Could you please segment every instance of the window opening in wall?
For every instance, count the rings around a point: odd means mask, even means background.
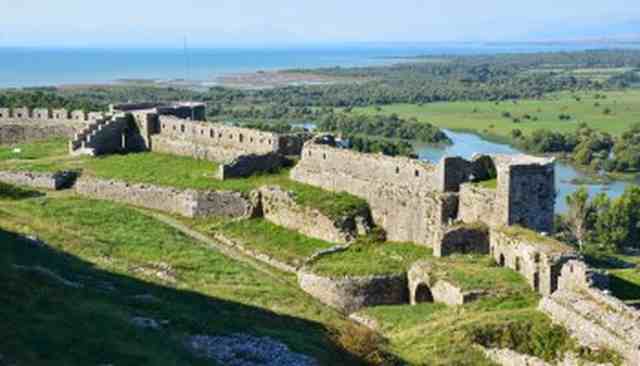
[[[252,138],[250,138],[250,143],[253,143],[254,141],[254,139]]]
[[[268,140],[268,144],[272,144],[272,140]]]
[[[184,125],[181,125],[181,132],[184,133],[185,133],[185,129],[186,130]]]
[[[327,157],[326,153],[323,153],[323,159],[326,160],[327,158]]]
[[[535,274],[534,272],[533,282],[533,286],[535,291],[539,291],[539,283],[540,281],[539,274],[537,271]]]
[[[417,170],[415,170],[415,177],[419,177],[420,176],[420,172]]]
[[[500,254],[499,259],[499,265],[501,266],[505,266],[505,259],[504,254]]]
[[[218,138],[222,138],[223,137],[223,133],[221,131],[218,135]]]
[[[233,134],[230,134],[229,137],[232,141],[233,138]]]
[[[399,174],[400,172],[400,168],[398,167],[397,166],[395,170],[396,174]]]
[[[515,264],[515,268],[517,272],[520,272],[521,268],[520,261],[520,257],[516,257]]]
[[[209,133],[210,137],[210,138],[214,138],[215,134],[214,130],[210,130],[210,135]]]
[[[540,261],[540,255],[539,253],[535,253],[534,258],[535,263],[539,263]]]
[[[201,135],[204,135],[204,131],[205,133],[204,129],[202,130],[201,131]]]
[[[243,138],[243,134],[239,134],[239,142],[243,142],[244,136]]]
[[[308,156],[312,156],[312,151],[309,151],[308,154]]]

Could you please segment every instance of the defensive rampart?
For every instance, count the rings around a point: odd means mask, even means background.
[[[92,198],[113,201],[176,214],[188,217],[197,217],[218,216],[238,218],[246,218],[254,215],[255,205],[250,198],[235,192],[218,191],[203,192],[191,190],[180,190],[173,188],[160,187],[146,184],[130,184],[125,182],[101,180],[89,178],[81,178],[76,182],[75,189],[78,194]]]
[[[30,142],[55,138],[69,138],[82,129],[87,121],[83,120],[73,120],[66,109],[51,110],[44,108],[37,108],[33,110],[24,107],[22,108],[0,108],[0,144],[10,144]]]

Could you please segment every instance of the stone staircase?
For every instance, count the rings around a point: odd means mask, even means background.
[[[86,155],[93,156],[117,152],[122,148],[122,134],[125,130],[127,126],[127,117],[123,114],[107,115],[93,119],[84,129],[74,135],[73,139],[69,141],[69,150],[71,155]]]

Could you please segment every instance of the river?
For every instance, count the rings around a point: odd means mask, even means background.
[[[468,159],[477,153],[490,154],[520,154],[522,152],[508,145],[491,142],[473,134],[456,132],[445,130],[446,134],[452,139],[453,144],[443,148],[439,148],[428,146],[418,146],[417,151],[420,158],[434,162],[437,162],[445,156],[459,156]],[[588,176],[571,166],[561,162],[556,162],[555,174],[557,195],[556,202],[556,213],[562,213],[567,212],[566,197],[577,189],[580,185],[572,183],[575,179],[588,179]],[[611,197],[616,197],[621,195],[624,191],[626,186],[634,183],[623,181],[611,181],[610,183],[604,184],[594,184],[584,185],[592,196],[601,192],[605,192]]]

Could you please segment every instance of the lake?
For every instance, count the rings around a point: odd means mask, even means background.
[[[139,79],[159,81],[186,79],[206,85],[218,77],[230,74],[298,68],[304,68],[362,66],[395,63],[417,55],[432,55],[451,54],[458,55],[503,53],[508,52],[573,51],[588,49],[622,47],[615,44],[570,43],[566,44],[528,44],[438,43],[400,44],[352,44],[281,48],[229,48],[191,49],[186,54],[182,48],[166,49],[115,49],[45,48],[0,48],[0,88],[15,87],[54,86],[69,84],[102,84],[124,79]],[[625,45],[625,48],[634,48],[638,45]]]
[[[522,152],[508,145],[488,141],[474,134],[456,132],[444,130],[451,139],[453,144],[443,148],[439,148],[428,146],[418,146],[417,151],[420,158],[434,162],[438,162],[442,158],[446,156],[458,156],[469,159],[476,153],[485,154],[520,154]],[[571,182],[575,179],[588,178],[588,176],[569,165],[561,162],[556,162],[555,174],[557,195],[556,202],[556,213],[562,213],[567,212],[566,197],[576,190],[580,186]],[[626,186],[633,183],[622,181],[613,181],[607,184],[594,184],[584,185],[592,196],[603,191],[611,197],[619,197],[624,191]]]

